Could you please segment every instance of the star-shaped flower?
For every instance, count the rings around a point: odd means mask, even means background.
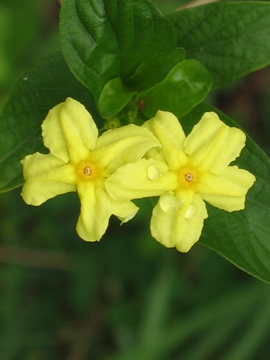
[[[157,146],[159,143],[152,133],[146,128],[130,125],[113,130],[106,131],[98,138],[98,130],[91,116],[82,104],[68,97],[65,102],[57,105],[50,111],[42,124],[42,133],[44,145],[50,150],[49,154],[36,153],[25,157],[22,161],[25,181],[22,191],[22,197],[27,204],[38,205],[57,195],[77,190],[81,204],[81,213],[77,225],[77,232],[82,239],[89,241],[96,241],[100,239],[106,230],[110,216],[114,214],[125,223],[136,214],[138,209],[131,201],[125,200],[112,199],[105,189],[105,181],[121,166],[139,159],[153,146]]]
[[[107,190],[112,197],[123,200],[154,196],[160,196],[158,204],[154,207],[150,225],[152,236],[167,247],[175,247],[182,252],[187,252],[199,239],[203,226],[204,220],[208,215],[204,200],[212,205],[229,212],[244,209],[246,193],[255,181],[255,177],[247,171],[229,164],[238,157],[245,144],[245,134],[239,129],[227,126],[219,119],[217,114],[213,112],[205,113],[202,118],[186,138],[184,132],[178,120],[173,114],[168,112],[158,111],[155,117],[151,119],[144,124],[160,141],[162,148],[154,148],[147,151],[146,158],[138,160],[135,164],[128,164],[116,171],[106,183]]]

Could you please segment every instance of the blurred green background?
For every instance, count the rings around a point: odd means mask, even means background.
[[[180,254],[174,249],[166,249],[150,237],[148,224],[152,205],[147,201],[138,202],[141,208],[139,213],[133,221],[120,227],[118,219],[112,218],[107,233],[99,243],[86,243],[77,236],[75,227],[79,213],[79,201],[76,194],[60,196],[37,208],[24,205],[18,189],[11,192],[0,194],[0,360],[98,360],[102,359],[123,360],[268,360],[270,356],[270,287],[238,269],[217,254],[197,244],[188,254]],[[17,79],[41,57],[60,49],[58,34],[59,3],[55,0],[0,0],[0,109],[6,101]],[[241,124],[269,155],[270,115],[270,73],[267,67],[211,95],[207,100]],[[187,3],[179,0],[155,0],[158,7],[165,14]]]

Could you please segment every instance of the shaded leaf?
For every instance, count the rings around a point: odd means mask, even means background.
[[[177,34],[177,45],[185,48],[187,53],[187,58],[194,58],[203,63],[210,72],[215,81],[214,88],[219,88],[253,71],[261,68],[270,63],[270,2],[254,1],[246,2],[237,1],[233,2],[217,2],[197,7],[186,9],[170,14],[168,17],[174,24]]]
[[[176,116],[181,117],[190,111],[205,98],[211,87],[212,83],[212,79],[209,73],[203,65],[196,60],[191,59],[185,60],[179,63],[174,67],[163,81],[152,88],[145,91],[138,95],[139,99],[143,100],[144,104],[142,108],[142,113],[149,118],[154,116],[158,110],[169,111],[173,112]]]
[[[143,61],[161,51],[176,47],[175,31],[171,22],[163,17],[154,5],[147,0],[65,0],[61,9],[60,29],[63,52],[70,69],[78,79],[98,97],[104,85],[114,78],[119,77],[123,80],[131,76]]]
[[[58,53],[41,61],[31,70],[26,73],[19,81],[15,87],[0,117],[0,192],[7,191],[19,186],[23,184],[22,171],[22,167],[20,161],[24,156],[41,150],[46,151],[43,146],[41,135],[41,124],[50,109],[59,103],[64,101],[68,97],[72,97],[86,105],[88,109],[92,114],[95,120],[100,121],[92,94],[72,75],[67,66],[61,53]]]
[[[102,116],[106,118],[111,117],[115,115],[125,107],[135,93],[125,88],[124,84],[120,78],[115,78],[107,83],[102,90],[98,102],[97,106],[99,111]]]
[[[137,69],[135,74],[129,79],[125,81],[126,85],[132,89],[136,90],[137,92],[141,92],[156,85],[164,80],[164,79],[172,69],[176,65],[185,58],[185,50],[182,48],[174,48],[176,49],[167,50],[157,54],[153,57],[144,61]]]

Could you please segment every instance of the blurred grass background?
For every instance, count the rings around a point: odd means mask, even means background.
[[[75,227],[79,213],[79,201],[76,194],[69,194],[52,199],[40,207],[32,207],[24,205],[18,189],[11,192],[0,194],[0,360],[7,360],[171,360],[268,360],[270,356],[270,286],[255,279],[236,268],[220,256],[197,244],[188,254],[181,254],[173,249],[166,249],[150,237],[148,224],[151,206],[147,201],[139,201],[140,211],[133,221],[120,227],[118,219],[112,218],[107,233],[99,243],[86,243],[77,236]],[[56,0],[0,0],[0,108],[4,104],[16,80],[41,57],[60,49],[58,34],[58,19],[60,6]],[[229,116],[239,122],[269,155],[270,83],[269,67],[255,73],[211,95],[210,101]],[[168,13],[189,1],[155,0],[162,13]]]

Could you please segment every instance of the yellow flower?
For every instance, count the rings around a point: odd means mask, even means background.
[[[135,215],[138,209],[132,202],[125,200],[112,199],[107,192],[105,186],[105,181],[121,166],[139,159],[152,147],[159,144],[153,134],[146,129],[133,125],[129,125],[118,129],[106,131],[98,139],[98,130],[91,116],[81,103],[68,97],[65,102],[57,105],[50,111],[42,124],[42,133],[44,145],[50,150],[49,154],[36,153],[25,157],[22,161],[25,181],[22,191],[22,197],[27,204],[36,206],[57,195],[77,190],[81,204],[81,213],[77,225],[77,232],[82,239],[89,241],[96,241],[100,239],[106,230],[110,216],[114,214],[125,223]]]
[[[202,118],[186,138],[178,119],[170,112],[158,111],[155,117],[151,119],[144,124],[160,141],[162,148],[153,148],[148,151],[145,159],[140,159],[134,164],[128,164],[116,171],[106,183],[107,190],[112,197],[124,200],[138,198],[154,196],[160,196],[158,204],[154,207],[150,225],[152,236],[167,247],[175,247],[182,252],[187,252],[199,239],[205,218],[208,216],[204,200],[212,205],[229,212],[244,209],[246,193],[255,181],[255,177],[247,171],[229,164],[238,157],[245,144],[245,134],[239,129],[227,126],[219,119],[216,113],[212,112],[205,113]]]

